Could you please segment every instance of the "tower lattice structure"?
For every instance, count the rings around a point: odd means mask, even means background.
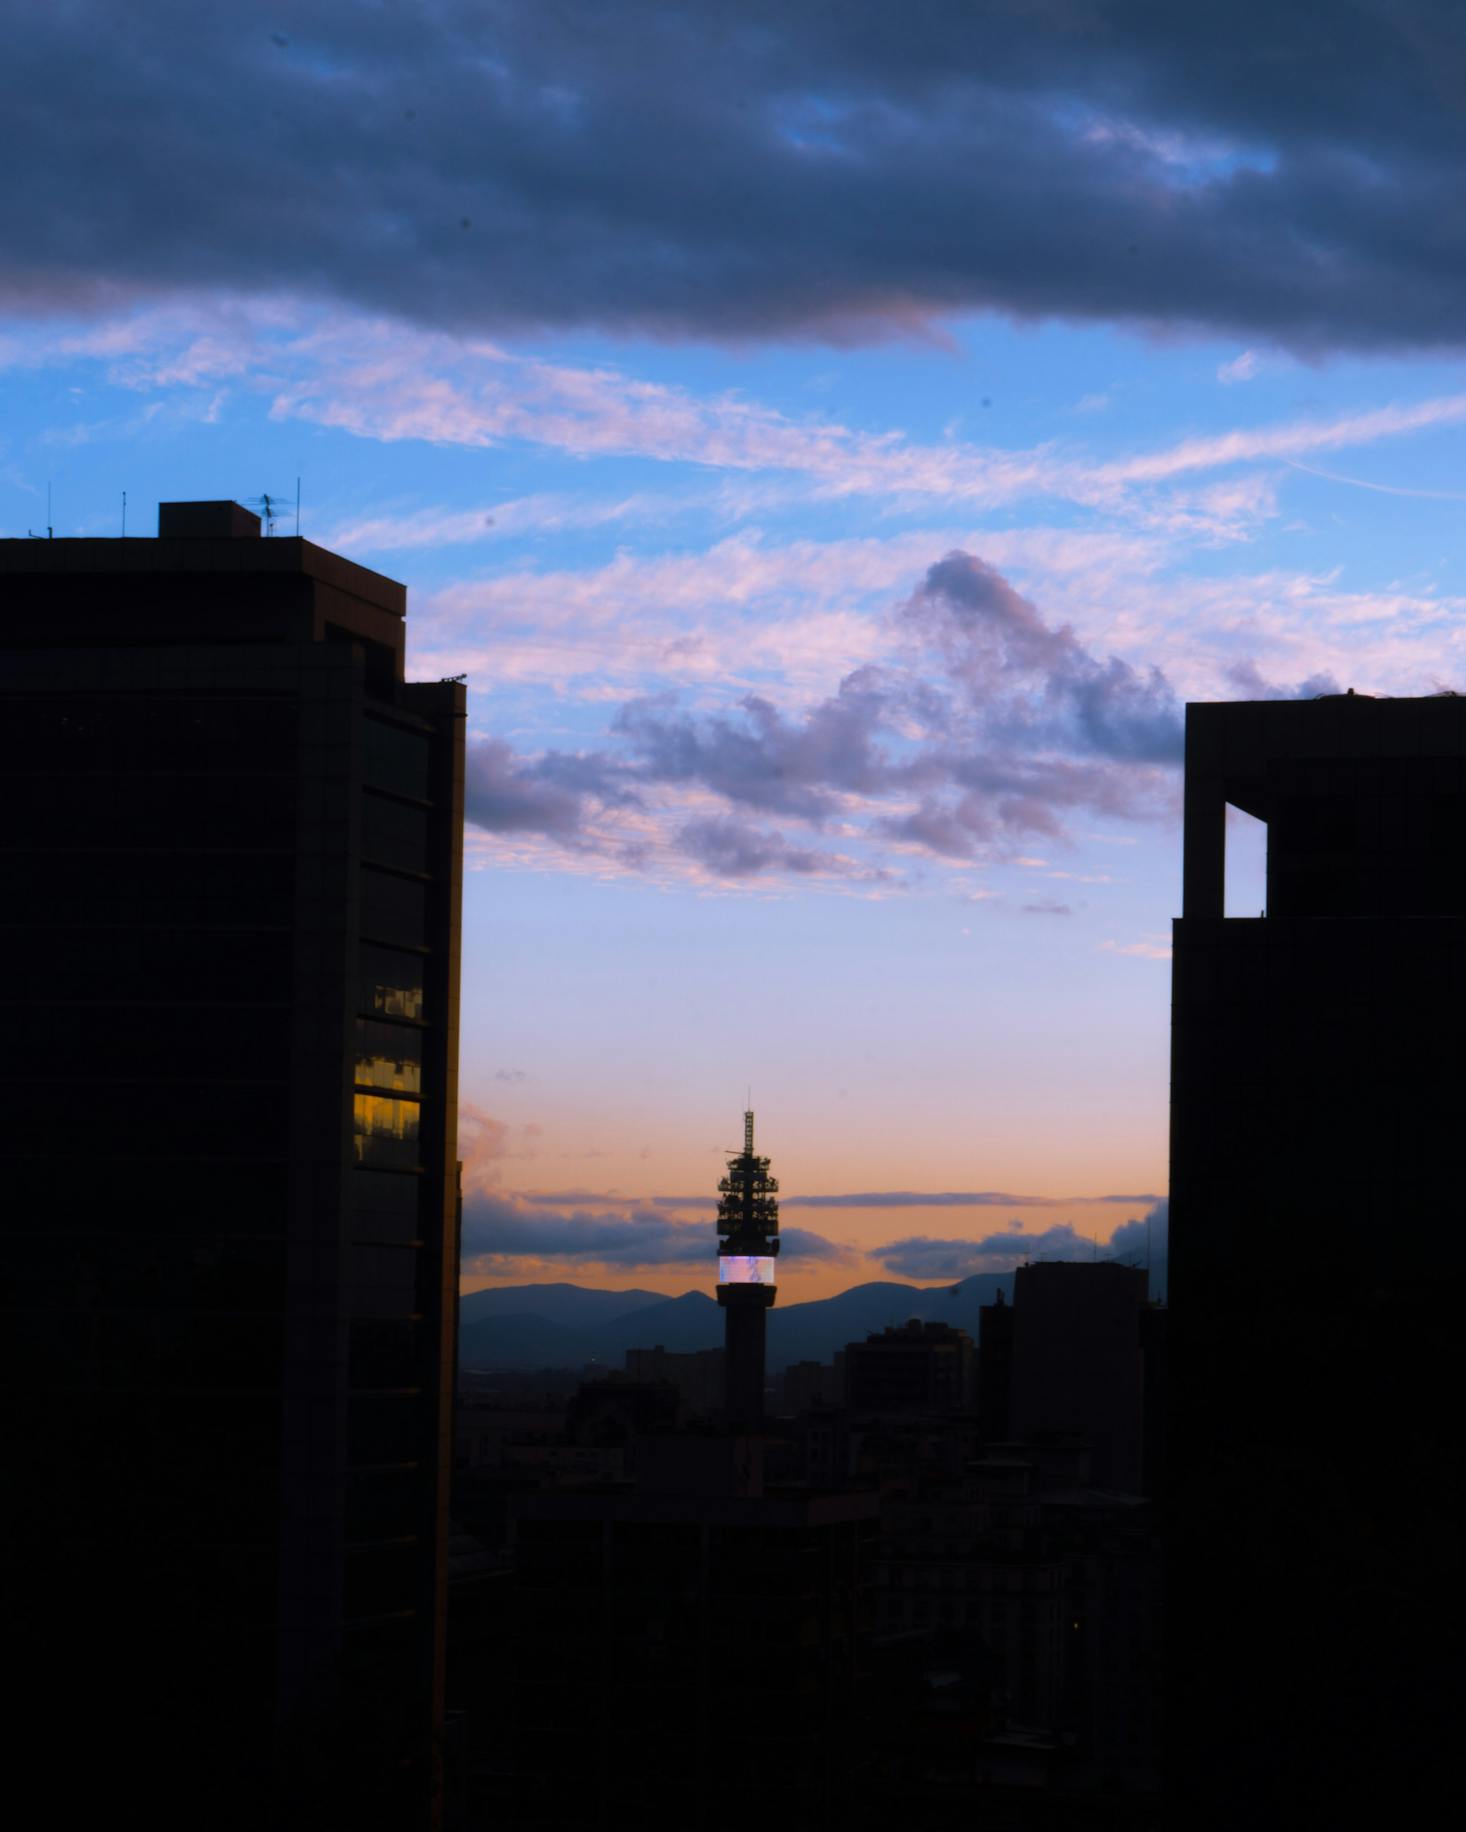
[[[779,1251],[778,1182],[770,1173],[770,1159],[757,1155],[754,1148],[754,1113],[744,1113],[744,1149],[728,1159],[727,1174],[720,1180],[718,1213],[719,1265],[718,1301],[725,1311],[725,1413],[730,1424],[753,1429],[762,1421],[765,1360],[766,1314],[776,1300],[776,1257]]]

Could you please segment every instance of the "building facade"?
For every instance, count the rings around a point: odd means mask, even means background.
[[[456,1091],[464,687],[404,680],[404,588],[302,539],[260,539],[258,520],[233,503],[163,505],[158,539],[0,542],[6,940],[15,969],[5,1076],[8,1392],[24,1471],[13,1569],[22,1576],[10,1630],[42,1739],[92,1751],[95,1762],[67,1780],[146,1802],[152,1823],[275,1824],[355,1802],[355,1822],[426,1827],[435,1817],[457,1263]]]
[[[864,1342],[848,1344],[845,1354],[846,1404],[854,1412],[957,1412],[971,1407],[975,1385],[975,1348],[967,1333],[943,1322],[912,1319],[905,1324],[870,1334]]]
[[[1466,1071],[1455,1030],[1466,964],[1466,701],[1452,695],[1396,701],[1351,694],[1300,702],[1190,706],[1187,714],[1183,917],[1175,924],[1168,1443],[1170,1756],[1176,1804],[1189,1826],[1234,1825],[1260,1816],[1321,1824],[1336,1808],[1406,1817],[1447,1779],[1462,1702],[1459,1540],[1462,1434],[1457,1401],[1463,1235],[1458,1144]],[[1244,919],[1224,915],[1227,805],[1267,823],[1267,913]]]
[[[1142,1320],[1146,1305],[1146,1270],[1113,1262],[1048,1261],[1021,1266],[1016,1272],[1012,1332],[1010,1433],[1025,1441],[1053,1433],[1077,1435],[1091,1448],[1091,1480],[1097,1488],[1138,1495],[1142,1487],[1142,1434],[1144,1387]]]

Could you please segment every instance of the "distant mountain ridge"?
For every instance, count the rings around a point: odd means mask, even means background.
[[[526,1313],[538,1314],[556,1325],[574,1328],[606,1321],[613,1317],[667,1301],[664,1294],[641,1288],[618,1290],[587,1288],[564,1282],[484,1289],[460,1298],[460,1322],[466,1323],[484,1318]]]
[[[696,1289],[673,1298],[642,1290],[604,1291],[565,1283],[497,1288],[467,1295],[460,1301],[460,1364],[476,1368],[575,1367],[589,1362],[619,1370],[628,1349],[661,1347],[684,1353],[723,1345],[723,1318],[715,1299]],[[1013,1271],[973,1275],[945,1286],[923,1286],[887,1281],[865,1283],[829,1298],[775,1307],[768,1316],[768,1364],[771,1374],[800,1359],[826,1361],[852,1341],[911,1318],[947,1322],[978,1338],[980,1306],[993,1302],[999,1287],[1012,1299]]]

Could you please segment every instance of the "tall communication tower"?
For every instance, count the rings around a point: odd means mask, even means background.
[[[718,1213],[719,1257],[718,1302],[725,1312],[725,1416],[730,1424],[754,1430],[762,1423],[765,1367],[766,1313],[776,1301],[776,1257],[779,1251],[777,1181],[769,1173],[770,1159],[754,1154],[754,1113],[746,1110],[743,1153],[729,1156],[727,1174],[720,1180]]]

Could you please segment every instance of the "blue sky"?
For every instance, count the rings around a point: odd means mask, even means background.
[[[1164,1196],[1169,923],[1179,903],[1179,728],[1184,701],[1356,689],[1405,695],[1464,685],[1460,541],[1466,369],[1450,328],[1451,251],[1379,232],[1386,110],[1348,109],[1384,16],[1356,7],[1357,63],[1338,51],[1296,117],[1184,78],[1134,8],[1096,6],[1112,33],[1093,68],[1003,7],[987,87],[882,62],[881,11],[858,8],[824,89],[805,70],[813,8],[728,51],[763,119],[743,179],[655,85],[686,21],[644,6],[654,54],[591,66],[529,9],[423,6],[411,64],[391,65],[383,8],[312,5],[234,49],[209,36],[172,128],[225,161],[243,125],[207,122],[208,90],[267,83],[294,127],[354,84],[378,100],[400,80],[398,121],[442,78],[428,150],[377,159],[363,136],[292,199],[268,145],[258,177],[271,202],[227,196],[192,243],[186,177],[126,243],[82,184],[15,228],[0,280],[0,534],[55,533],[105,535],[152,533],[158,500],[303,493],[302,533],[408,583],[410,672],[470,677],[471,743],[463,1062],[471,1282],[552,1276],[686,1288],[748,1085],[786,1194],[872,1199],[787,1212],[802,1233],[783,1275],[803,1297],[904,1267],[946,1279],[1011,1257],[1011,1224],[1054,1252],[1109,1236]],[[1052,222],[993,177],[979,199],[934,161],[1000,120],[1055,200]],[[848,180],[854,158],[879,211],[858,234],[808,205],[813,263],[786,215]],[[115,116],[146,102],[151,66],[96,74]],[[453,51],[488,19],[501,34],[496,76],[473,77]],[[1126,226],[1113,256],[1088,241],[1082,199]],[[474,81],[490,84],[542,157],[484,115]],[[956,54],[966,43],[966,9],[933,9]],[[295,228],[336,206],[343,224],[311,246]],[[1255,862],[1238,870],[1238,908],[1259,900]],[[1416,176],[1447,155],[1420,127]],[[1156,261],[1153,310],[1133,268]]]

